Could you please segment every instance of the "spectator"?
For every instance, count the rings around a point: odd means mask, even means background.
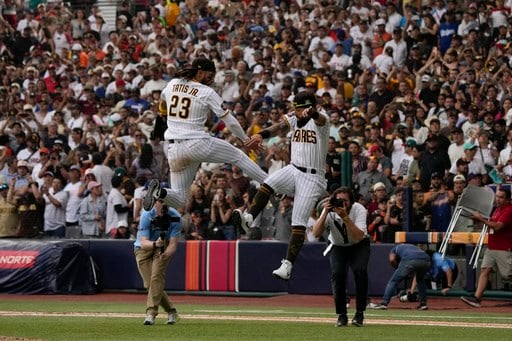
[[[80,217],[79,215],[81,230],[81,238],[100,238],[105,232],[107,201],[107,199],[102,191],[102,185],[95,181],[88,181],[87,188],[90,194],[81,201],[79,211]]]
[[[469,173],[467,177],[468,184],[472,184],[471,185],[480,187],[483,186],[483,179],[481,174]]]
[[[412,221],[409,227],[409,232],[425,232],[430,231],[430,228],[432,216],[432,209],[429,201],[425,201],[425,193],[420,190],[414,191],[412,196],[413,200],[413,206]]]
[[[369,159],[366,155],[363,154],[362,149],[359,142],[356,140],[350,142],[348,149],[351,154],[352,166],[352,181],[357,182],[357,178],[359,174],[367,170]]]
[[[379,162],[376,157],[370,157],[368,164],[368,168],[364,171],[360,172],[356,177],[355,183],[359,190],[359,194],[363,195],[366,201],[370,201],[372,196],[372,190],[377,189],[373,186],[381,182],[385,189],[387,189],[388,193],[391,193],[393,187],[390,181],[382,172],[378,171]],[[378,188],[381,188],[380,185]]]
[[[79,166],[74,165],[70,167],[68,174],[69,174],[69,181],[64,188],[63,191],[68,193],[68,199],[66,207],[66,238],[80,238],[81,230],[79,223],[80,204],[83,198],[79,194],[82,183],[80,180],[81,175]]]
[[[184,236],[185,240],[206,240],[210,239],[210,231],[208,227],[208,221],[204,219],[204,213],[198,210],[194,211],[190,214],[191,220],[187,227],[184,231]]]
[[[443,178],[448,169],[450,168],[450,164],[449,157],[447,151],[439,148],[438,142],[438,138],[434,135],[429,135],[426,141],[426,149],[421,155],[419,159],[420,177],[420,182],[422,186],[423,191],[428,191],[429,189],[431,178],[434,173],[440,174]]]
[[[496,190],[495,199],[496,208],[489,220],[485,218],[478,212],[473,213],[473,219],[488,226],[489,230],[488,239],[488,246],[484,254],[476,291],[473,296],[465,297],[460,297],[464,302],[474,307],[480,307],[483,295],[488,285],[489,278],[493,268],[497,268],[500,274],[504,278],[510,278],[512,273],[512,264],[508,261],[511,257],[512,241],[512,215],[511,194],[509,190],[501,188]]]
[[[402,36],[403,35],[402,30],[399,26],[395,26],[392,31],[392,39],[385,43],[384,48],[385,52],[387,48],[391,47],[393,50],[392,59],[393,57],[393,65],[400,68],[404,66],[406,61],[407,53],[407,45]],[[391,69],[386,72],[386,75],[390,73]],[[388,21],[389,26],[390,21]]]
[[[44,211],[44,236],[52,238],[64,238],[66,234],[66,210],[68,199],[68,193],[63,190],[63,183],[61,179],[56,177],[53,177],[51,189],[43,185],[41,191],[46,205]]]
[[[213,232],[213,239],[222,240],[237,240],[237,230],[236,232],[232,220],[231,215],[233,211],[232,202],[232,198],[226,195],[225,188],[220,187],[216,190],[211,204],[210,215],[210,220],[212,224]]]
[[[114,175],[113,170],[109,167],[102,164],[102,155],[99,153],[94,153],[92,156],[92,165],[93,163],[92,171],[95,177],[98,182],[104,185],[104,193],[109,194],[112,188],[111,181]]]
[[[153,158],[153,149],[151,144],[144,143],[140,149],[140,154],[137,155],[133,161],[129,170],[129,173],[134,177],[145,176],[148,178],[154,178],[157,173],[157,169],[153,168],[156,166],[156,162]],[[140,131],[135,134],[142,134]]]
[[[210,201],[208,197],[205,193],[205,191],[202,185],[193,185],[191,189],[190,195],[185,208],[185,212],[190,214],[193,212],[201,211],[203,213],[205,222],[208,222],[210,218],[210,205],[211,207]]]
[[[386,25],[386,21],[380,17],[379,19],[375,21],[376,33],[375,31],[372,43],[373,52],[373,56],[376,57],[383,52],[385,43],[391,40],[392,38],[391,34],[385,31]]]
[[[17,237],[18,217],[17,209],[16,207],[14,197],[14,190],[13,188],[16,180],[12,178],[11,182],[11,186],[4,183],[0,185],[0,238],[11,237]]]
[[[387,205],[388,199],[376,199],[377,207],[372,212],[368,211],[368,233],[371,239],[375,242],[381,242],[381,236],[378,231],[385,229],[381,226],[386,225],[384,220],[386,213],[387,209]]]
[[[341,178],[341,161],[342,163],[341,154],[337,150],[337,143],[334,137],[330,136],[328,141],[326,163],[325,168],[326,170],[327,188],[335,187],[336,188],[340,186]]]
[[[372,144],[368,149],[368,155],[371,157],[369,158],[373,157],[377,158],[379,164],[378,166],[378,170],[384,174],[382,175],[384,175],[390,179],[391,179],[392,173],[392,167],[393,167],[391,159],[383,153],[382,145],[378,144]]]
[[[110,234],[110,238],[115,239],[130,239],[131,236],[129,228],[128,223],[126,220],[122,220],[118,222],[117,227],[111,230]]]
[[[338,142],[340,147],[344,150],[348,151],[349,143],[351,142],[350,135],[350,131],[351,127],[346,123],[341,125],[338,131],[339,136],[339,140]]]
[[[439,148],[443,150],[448,150],[449,147],[451,143],[449,139],[445,136],[441,134],[441,125],[440,121],[437,117],[433,116],[431,116],[425,120],[425,126],[426,124],[429,128],[429,133],[437,137]]]
[[[147,184],[148,180],[145,176],[140,176],[135,179],[135,188],[133,196],[133,201],[132,208],[133,206],[132,221],[132,227],[131,231],[135,231],[140,221],[140,217],[142,210],[142,205],[143,199],[147,191],[146,182]]]
[[[128,214],[129,208],[128,203],[123,195],[120,191],[122,182],[121,176],[115,175],[111,180],[112,189],[108,195],[107,202],[106,220],[105,227],[105,236],[109,236],[112,229],[117,227],[117,223],[121,220],[128,220]]]
[[[403,188],[397,187],[393,194],[390,198],[387,204],[386,210],[386,214],[384,218],[385,225],[378,231],[380,236],[380,240],[385,243],[393,243],[395,239],[395,233],[403,230],[403,223],[404,219],[403,214],[404,209],[403,204]]]
[[[232,195],[232,199],[233,203],[237,206],[243,202],[242,194],[249,190],[250,186],[250,179],[244,175],[241,169],[237,165],[227,165],[223,166],[224,173],[226,174],[226,178],[229,188],[231,188]]]
[[[285,242],[289,242],[292,232],[292,219],[293,201],[292,197],[287,196],[278,203],[278,208],[275,213],[274,223],[275,231],[274,239],[280,241]]]
[[[432,211],[432,217],[430,227],[431,231],[446,232],[452,216],[451,206],[449,200],[449,193],[445,186],[444,176],[438,173],[432,173],[431,180],[430,191],[425,193],[425,203],[429,203]]]
[[[464,156],[463,160],[468,163],[468,173],[478,174],[485,175],[487,177],[485,168],[482,162],[482,158],[476,158],[479,148],[473,143],[468,141],[463,145],[464,151]],[[457,173],[456,168],[458,164],[453,164],[450,170],[450,173],[455,174]]]
[[[450,145],[448,149],[448,152],[450,160],[452,165],[456,163],[457,160],[465,156],[464,153],[464,138],[463,131],[462,129],[457,127],[452,130],[452,137],[453,141]]]
[[[28,165],[27,161],[22,160],[18,160],[16,164],[17,174],[15,177],[16,181],[14,189],[15,189],[15,194],[18,195],[20,190],[24,190],[29,184],[32,181],[28,170]]]

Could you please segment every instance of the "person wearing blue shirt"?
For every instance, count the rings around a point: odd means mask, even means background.
[[[134,243],[134,250],[137,266],[145,287],[148,291],[146,306],[146,318],[144,322],[145,325],[153,325],[158,314],[158,307],[161,306],[168,314],[167,324],[175,324],[177,320],[177,311],[165,292],[165,280],[167,267],[172,256],[176,251],[181,230],[181,216],[177,210],[173,208],[169,208],[162,200],[157,200],[152,209],[148,211],[144,210],[141,215],[136,241]]]
[[[396,269],[387,284],[382,302],[378,304],[369,303],[371,309],[386,310],[392,296],[396,294],[397,287],[404,279],[414,275],[418,278],[424,279],[426,274],[429,272],[431,265],[430,257],[427,253],[415,245],[407,244],[399,244],[392,248],[389,254],[389,261],[392,267]],[[426,282],[422,280],[417,282],[420,303],[417,309],[420,310],[428,310],[426,291],[427,291]]]
[[[451,288],[458,276],[458,269],[457,265],[454,260],[448,257],[444,257],[438,252],[433,252],[431,259],[432,264],[430,272],[431,281],[441,283],[441,293],[445,295]]]
[[[441,284],[441,294],[446,295],[453,285],[458,276],[458,267],[454,260],[448,257],[443,257],[441,253],[432,251],[425,251],[431,258],[430,278],[431,282],[436,283],[436,285]],[[411,287],[408,292],[400,295],[400,302],[412,302],[417,301],[417,294],[415,293],[416,283],[416,278],[414,278],[412,282]]]

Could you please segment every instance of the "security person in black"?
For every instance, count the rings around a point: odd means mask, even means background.
[[[359,327],[363,326],[364,313],[366,309],[368,294],[368,275],[367,268],[370,256],[370,243],[366,226],[367,211],[364,206],[354,201],[351,189],[344,187],[339,187],[328,200],[324,200],[322,213],[312,229],[314,237],[320,237],[327,228],[329,232],[328,239],[330,243],[324,253],[329,255],[332,275],[331,279],[336,311],[338,318],[336,326],[340,327],[348,325],[346,302],[346,283],[348,275],[348,267],[350,266],[354,275],[356,292],[356,314],[352,320],[352,324]]]

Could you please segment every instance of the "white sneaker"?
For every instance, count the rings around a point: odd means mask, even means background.
[[[235,209],[232,214],[233,225],[235,226],[235,229],[240,230],[240,229],[244,230],[246,234],[250,232],[249,231],[253,223],[253,217],[250,213],[246,212],[243,212],[243,211],[239,209]]]
[[[293,267],[292,263],[289,260],[283,259],[280,267],[272,272],[274,276],[284,280],[289,280],[291,276],[291,272]]]
[[[148,313],[146,316],[145,320],[144,321],[144,325],[153,325],[155,322],[155,316],[152,314]]]
[[[167,325],[168,324],[174,324],[176,323],[178,319],[178,315],[176,310],[174,308],[172,311],[168,313]]]
[[[377,304],[373,303],[369,303],[368,306],[368,308],[378,310],[386,310],[388,309],[386,304],[380,303]]]

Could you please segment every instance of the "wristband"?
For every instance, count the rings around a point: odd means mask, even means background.
[[[263,130],[258,133],[263,139],[270,137],[270,132],[266,130]]]

